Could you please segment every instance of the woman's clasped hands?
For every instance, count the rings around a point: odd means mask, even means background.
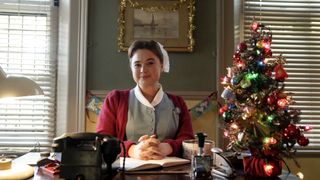
[[[129,151],[129,156],[137,159],[148,160],[157,160],[162,159],[166,156],[172,152],[172,150],[171,146],[167,143],[161,143],[156,137],[156,135],[150,135],[152,136],[144,135],[140,137],[138,141],[138,144],[132,145],[130,146]]]

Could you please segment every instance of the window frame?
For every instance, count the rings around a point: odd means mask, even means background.
[[[85,132],[85,106],[86,84],[86,73],[87,51],[87,39],[88,5],[88,0],[74,1],[60,1],[59,10],[59,31],[58,56],[57,91],[57,106],[56,110],[57,114],[56,131],[56,136],[60,136],[64,133],[73,132]]]

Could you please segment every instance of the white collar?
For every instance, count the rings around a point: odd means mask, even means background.
[[[136,85],[136,87],[134,89],[134,93],[139,102],[140,102],[144,105],[153,109],[154,111],[154,107],[160,103],[163,97],[164,93],[161,85],[160,84],[160,89],[158,91],[156,95],[151,103],[145,98],[140,89],[138,85]]]

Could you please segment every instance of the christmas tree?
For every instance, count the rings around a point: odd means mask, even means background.
[[[291,107],[294,102],[292,93],[284,91],[284,82],[288,76],[284,68],[286,61],[283,55],[273,56],[271,48],[272,38],[272,33],[270,29],[262,24],[253,21],[250,26],[251,34],[251,38],[238,44],[237,48],[233,56],[233,66],[227,69],[227,75],[223,77],[221,83],[224,87],[221,97],[225,100],[225,105],[221,107],[219,111],[223,118],[224,130],[224,136],[230,140],[227,149],[239,152],[249,150],[252,156],[258,157],[264,160],[264,169],[267,175],[271,175],[270,168],[268,170],[268,162],[270,162],[270,158],[293,157],[296,143],[302,146],[308,146],[309,140],[303,134],[303,132],[309,130],[309,126],[298,126],[297,124],[300,120],[300,111]]]

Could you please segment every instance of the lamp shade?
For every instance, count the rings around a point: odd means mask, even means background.
[[[6,74],[0,66],[0,98],[11,97],[31,96],[34,95],[42,95],[44,94],[42,90],[38,84],[37,84],[32,80],[28,78],[21,76],[7,76]]]

